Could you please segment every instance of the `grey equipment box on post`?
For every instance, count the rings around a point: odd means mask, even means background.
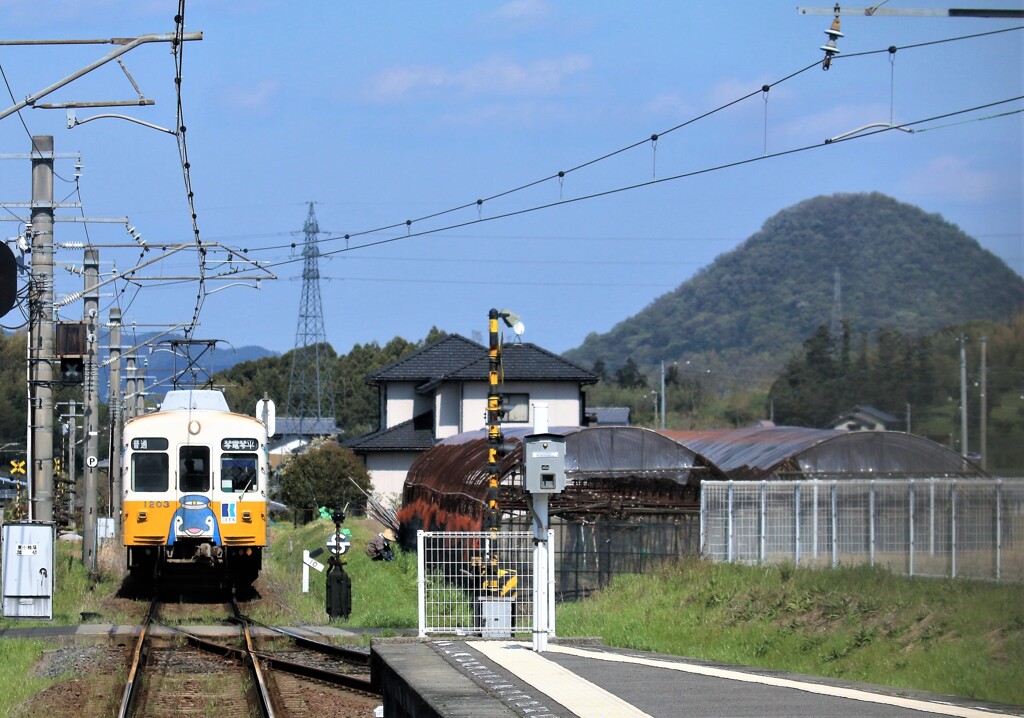
[[[523,438],[525,467],[524,476],[524,489],[531,493],[559,493],[564,490],[566,481],[565,468],[566,443],[564,437],[554,434],[530,434]]]
[[[55,553],[55,526],[51,523],[11,523],[3,526],[3,616],[10,618],[31,618],[52,619]]]

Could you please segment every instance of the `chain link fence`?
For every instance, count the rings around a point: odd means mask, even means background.
[[[418,531],[417,536],[419,635],[438,634],[471,635],[494,638],[533,633],[534,620],[533,594],[536,579],[534,573],[534,540],[532,531],[467,532],[432,532]],[[549,633],[554,633],[554,561],[549,561],[547,572]],[[548,546],[552,545],[553,533],[548,531]]]
[[[909,479],[774,481],[751,482],[703,481],[701,493],[701,552],[709,560],[761,564],[791,562],[801,566],[832,566],[868,563],[913,576],[974,578],[1001,581],[1024,581],[1024,479]]]

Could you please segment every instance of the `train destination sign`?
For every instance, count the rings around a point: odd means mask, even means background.
[[[221,451],[257,451],[259,447],[259,441],[254,438],[226,438],[221,440]]]
[[[134,451],[160,451],[167,450],[168,446],[168,439],[164,437],[136,437],[131,440],[131,449]]]

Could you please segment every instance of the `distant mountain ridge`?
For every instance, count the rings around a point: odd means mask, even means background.
[[[225,371],[243,362],[249,362],[268,357],[276,357],[277,353],[260,346],[248,345],[236,348],[220,343],[215,350],[197,361],[199,369],[197,377],[200,382],[210,379],[216,373]],[[137,354],[138,367],[145,371],[147,386],[158,385],[152,390],[152,394],[161,395],[172,388],[171,380],[175,371],[181,372],[188,364],[182,356],[174,357],[167,351],[151,352],[148,345]],[[171,335],[163,337],[156,332],[139,332],[122,342],[123,348],[136,344],[153,343],[153,347],[169,348],[162,345],[175,339],[180,340],[184,338],[179,335]],[[107,401],[107,388],[109,384],[109,367],[105,366],[100,369],[99,384],[102,388],[102,400]],[[181,380],[186,386],[189,381],[188,376]],[[122,360],[122,371],[125,365]]]
[[[1024,307],[1024,278],[956,226],[940,217],[877,192],[815,197],[778,212],[738,248],[724,254],[674,290],[658,298],[639,313],[616,324],[608,333],[588,335],[582,345],[563,356],[587,368],[602,360],[612,370],[630,356],[641,368],[695,357],[704,365],[729,365],[737,375],[746,373],[763,377],[776,369],[819,325],[830,323],[836,303],[837,275],[842,317],[849,320],[855,335],[888,326],[915,335],[973,319],[1005,320]]]

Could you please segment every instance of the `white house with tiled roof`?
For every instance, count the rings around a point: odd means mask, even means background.
[[[378,387],[380,410],[379,428],[374,432],[343,442],[363,459],[373,480],[375,491],[397,502],[400,498],[407,471],[417,457],[444,437],[486,428],[489,362],[486,348],[459,335],[450,335],[405,358],[392,363],[369,375],[367,380]],[[554,426],[578,426],[583,425],[586,407],[583,387],[598,380],[597,376],[533,344],[519,342],[504,345],[501,352],[503,380],[500,390],[504,398],[502,425],[530,427],[534,419],[532,404],[547,402],[549,425]]]

